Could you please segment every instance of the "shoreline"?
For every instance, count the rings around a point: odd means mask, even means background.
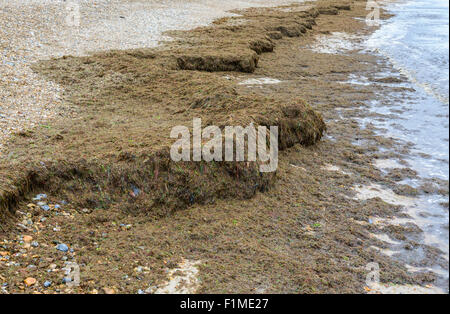
[[[366,15],[359,1],[350,1],[352,10],[332,11],[332,15],[318,15],[310,25],[312,29],[302,33],[302,28],[280,31],[282,39],[273,40],[272,52],[260,52],[258,64],[251,74],[236,71],[212,73],[205,75],[187,73],[199,80],[221,78],[220,83],[213,92],[218,92],[225,73],[231,92],[247,99],[262,99],[269,97],[271,102],[289,103],[299,95],[317,112],[324,116],[328,130],[324,139],[312,146],[287,145],[281,154],[280,165],[275,182],[263,193],[258,192],[242,199],[216,199],[210,204],[192,204],[185,210],[156,218],[138,210],[147,203],[133,204],[134,211],[124,213],[120,202],[113,202],[107,212],[103,209],[76,206],[71,201],[60,210],[53,206],[64,194],[54,187],[51,194],[45,189],[34,189],[32,193],[47,192],[50,211],[44,214],[37,204],[26,198],[18,204],[19,214],[25,221],[32,219],[33,236],[39,243],[38,247],[26,246],[22,235],[30,230],[13,233],[17,238],[9,238],[5,255],[19,259],[26,273],[42,282],[49,276],[39,270],[71,259],[82,264],[83,285],[71,290],[64,285],[43,289],[39,283],[26,288],[14,275],[7,275],[9,291],[76,292],[97,292],[106,287],[116,292],[136,293],[140,289],[151,293],[163,288],[167,271],[181,265],[198,265],[199,284],[194,282],[195,292],[271,293],[378,292],[365,285],[366,265],[373,261],[380,265],[382,283],[420,284],[426,292],[440,292],[426,287],[436,279],[429,270],[410,274],[403,264],[377,251],[390,248],[383,237],[388,233],[391,242],[427,252],[425,263],[438,263],[448,267],[435,250],[414,240],[419,239],[421,233],[416,226],[394,226],[383,223],[383,219],[406,216],[402,210],[377,198],[357,199],[358,195],[368,193],[361,188],[374,183],[381,184],[404,194],[407,189],[399,190],[396,183],[399,177],[415,176],[412,170],[405,167],[391,170],[387,175],[372,165],[374,160],[395,156],[395,150],[407,150],[408,146],[375,134],[372,128],[361,129],[354,117],[367,115],[365,101],[374,99],[380,85],[356,87],[343,84],[352,74],[360,72],[376,73],[379,59],[374,56],[354,53],[344,55],[319,53],[310,48],[317,43],[317,36],[328,36],[334,32],[371,32],[355,19]],[[258,29],[260,20],[279,13],[278,9],[248,9],[240,16],[215,21],[215,27],[233,27],[243,21],[253,21]],[[38,137],[49,138],[50,130],[27,136],[17,143],[16,152],[29,143],[29,138],[39,145]],[[59,243],[67,243],[74,251],[63,256],[47,243],[50,239]],[[190,44],[205,41],[203,30],[212,30],[208,28],[186,33]],[[29,251],[41,256],[38,267],[31,269],[24,264],[37,262],[36,258],[27,257]],[[153,52],[133,52],[133,57],[154,59]],[[100,275],[108,269],[119,273],[110,278]],[[293,23],[289,12],[282,16],[282,23]],[[61,272],[55,271],[52,275],[52,282],[58,282]],[[56,60],[45,75],[52,74],[58,65]],[[112,56],[120,61],[130,56],[118,54]],[[355,140],[370,143],[362,147],[354,145]],[[339,115],[348,117],[345,124],[336,119]],[[92,60],[84,59],[87,73]],[[0,263],[1,270],[9,274],[10,269]],[[381,152],[380,145],[391,150],[387,153]],[[269,77],[274,84],[258,84],[266,82]],[[126,263],[133,258],[140,262]],[[292,30],[298,33],[286,36]],[[318,1],[319,5],[331,1]],[[45,145],[55,145],[45,140]],[[158,243],[164,243],[164,249]]]

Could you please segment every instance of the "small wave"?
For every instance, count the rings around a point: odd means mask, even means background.
[[[371,50],[379,53],[388,59],[399,72],[408,78],[411,83],[420,88],[426,93],[445,105],[449,105],[448,90],[449,71],[448,48],[449,31],[448,26],[448,3],[437,1],[407,1],[409,2],[388,7],[396,16],[386,23],[367,40],[366,47]]]
[[[377,51],[385,57],[388,58],[396,70],[398,70],[400,74],[408,78],[409,81],[415,85],[423,89],[425,93],[433,97],[443,104],[449,105],[449,99],[447,95],[441,94],[440,88],[429,83],[420,81],[413,73],[401,64],[395,60],[395,58],[390,56],[389,54],[379,50]]]

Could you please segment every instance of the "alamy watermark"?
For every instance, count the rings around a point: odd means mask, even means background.
[[[380,24],[380,7],[376,0],[370,0],[367,2],[366,9],[368,11],[372,11],[367,15],[365,20],[367,25],[372,27],[375,26],[379,26]]]
[[[366,286],[371,289],[375,289],[379,286],[380,280],[380,268],[378,263],[372,262],[373,263],[368,263],[365,268],[368,272],[366,276]]]
[[[63,282],[70,288],[74,287],[78,287],[80,284],[80,268],[78,264],[73,262],[68,262],[63,269],[64,270],[64,274],[65,276]]]
[[[193,118],[193,125],[192,146],[191,143],[191,134],[189,128],[185,126],[176,126],[171,130],[170,137],[178,140],[171,146],[170,153],[172,161],[191,161],[191,156],[193,161],[217,161],[260,162],[260,172],[274,172],[278,167],[278,126],[270,126],[270,130],[265,126],[258,126],[256,129],[252,122],[248,127],[236,126],[224,126],[224,134],[218,126],[208,126],[202,129],[202,123],[200,118]]]
[[[80,12],[80,5],[77,1],[71,0],[66,3],[65,9],[66,11],[65,21],[66,25],[70,27],[79,28],[80,26],[80,21],[81,17]]]

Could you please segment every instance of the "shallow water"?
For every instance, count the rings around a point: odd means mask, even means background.
[[[381,59],[384,70],[372,78],[362,76],[358,73],[352,74],[343,84],[369,86],[374,84],[374,79],[397,78],[398,80],[376,82],[380,89],[380,97],[370,102],[370,111],[377,115],[357,118],[363,128],[369,125],[374,126],[383,137],[393,138],[403,145],[410,146],[410,151],[402,154],[401,160],[388,159],[379,161],[374,165],[385,171],[394,168],[411,168],[418,172],[419,179],[405,180],[399,183],[418,187],[428,180],[437,179],[448,183],[449,173],[449,57],[448,53],[449,23],[448,2],[443,0],[404,0],[387,4],[386,9],[395,14],[393,18],[382,22],[381,27],[368,38],[340,33],[317,37],[316,43],[311,47],[314,51],[333,54],[366,53],[378,55]],[[399,196],[390,189],[377,185],[362,187],[356,187],[357,199],[365,199],[379,197],[389,203],[404,206],[404,210],[411,218],[389,220],[388,224],[401,224],[414,223],[424,231],[419,242],[441,249],[446,266],[438,263],[427,268],[442,277],[438,284],[447,291],[449,250],[449,210],[440,204],[448,202],[448,196],[433,193],[412,197]],[[401,245],[382,252],[407,262],[420,262],[424,258],[420,252],[404,252]],[[386,149],[380,147],[380,152]]]
[[[383,54],[391,59],[398,69],[408,77],[416,86],[420,86],[423,91],[431,95],[441,103],[448,104],[449,82],[449,59],[448,55],[449,47],[449,5],[447,0],[411,0],[392,4],[387,7],[395,16],[378,31],[374,34],[368,42],[369,47],[376,48]]]
[[[396,129],[392,130],[388,135],[415,143],[415,151],[432,155],[431,159],[413,157],[409,160],[414,169],[418,170],[421,176],[430,177],[437,177],[448,180],[449,164],[449,103],[448,99],[449,87],[449,9],[447,0],[411,0],[389,5],[388,9],[396,15],[382,26],[367,42],[367,46],[388,58],[399,72],[406,76],[416,92],[413,99],[393,107],[392,110],[400,107],[408,109],[403,117],[395,122],[403,127],[403,132]],[[379,104],[373,107],[380,109]]]
[[[448,181],[449,175],[449,105],[448,97],[449,87],[449,19],[448,2],[444,0],[409,0],[387,5],[387,9],[396,15],[385,23],[365,42],[369,51],[380,55],[389,61],[395,68],[391,73],[379,73],[380,77],[406,77],[408,82],[396,84],[399,86],[412,88],[416,91],[407,93],[401,92],[390,94],[388,99],[376,100],[371,105],[371,111],[384,115],[389,115],[389,119],[364,119],[363,123],[371,123],[382,130],[383,136],[394,138],[413,145],[410,154],[403,156],[410,167],[418,172],[421,179],[401,182],[417,187],[423,182],[423,178],[432,178]],[[407,206],[407,212],[415,223],[424,231],[424,243],[434,246],[442,250],[448,266],[449,246],[449,215],[448,208],[441,207],[440,203],[448,202],[448,196],[431,194],[419,196],[416,200],[414,206]],[[448,269],[444,277],[448,278]]]

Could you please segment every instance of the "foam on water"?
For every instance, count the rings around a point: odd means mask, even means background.
[[[376,49],[381,53],[389,58],[400,71],[408,77],[410,81],[421,87],[425,92],[433,96],[440,102],[448,105],[449,83],[449,60],[448,56],[449,46],[449,5],[447,0],[415,0],[389,4],[388,9],[396,15],[371,37],[367,43],[370,48]]]

